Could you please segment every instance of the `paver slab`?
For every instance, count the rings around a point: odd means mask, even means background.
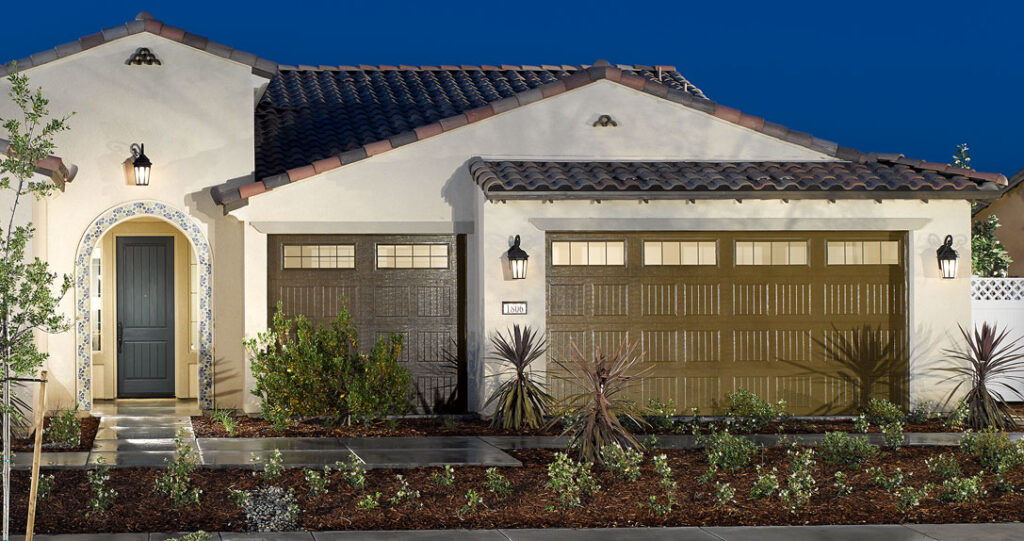
[[[481,448],[473,449],[353,449],[354,453],[364,462],[367,468],[398,468],[437,467],[447,464],[461,466],[496,466],[517,467],[522,465],[520,461],[496,448],[488,449]]]
[[[486,443],[502,450],[529,449],[564,449],[568,442],[568,438],[563,436],[481,436],[480,439]]]
[[[139,438],[125,438],[127,439],[95,440],[92,450],[94,452],[125,452],[148,451],[176,451],[175,443],[173,439]],[[184,442],[198,452],[198,446],[194,440],[189,439]]]
[[[418,541],[507,541],[507,538],[496,530],[417,530],[413,531],[350,531],[328,532],[314,532],[313,536],[316,541],[364,541],[387,540],[392,541],[397,538]]]
[[[96,440],[130,439],[172,439],[177,436],[179,429],[184,428],[186,437],[194,437],[194,434],[190,426],[168,427],[100,427],[97,432],[96,436]]]
[[[199,447],[204,451],[244,451],[248,452],[280,450],[334,450],[347,449],[346,443],[340,438],[303,438],[276,437],[272,438],[198,438]]]
[[[838,525],[834,526],[811,526],[721,527],[707,527],[702,529],[725,541],[794,541],[827,539],[837,541],[934,541],[931,537],[899,525]]]
[[[104,460],[103,465],[113,467],[163,467],[165,464],[165,459],[173,459],[176,454],[172,451],[136,451],[128,452],[96,451],[90,453],[87,465],[98,465],[100,456]]]
[[[313,541],[313,535],[309,532],[283,532],[275,533],[265,532],[245,533],[223,532],[220,534],[223,541],[233,541],[237,540],[256,541]]]
[[[933,538],[945,541],[949,540],[970,541],[1016,541],[1024,538],[1024,524],[1016,523],[995,523],[991,524],[910,524],[904,525],[908,528]]]
[[[369,449],[464,449],[495,448],[477,436],[426,436],[424,437],[382,437],[360,438],[342,438],[345,444],[354,451]]]
[[[281,450],[282,464],[286,467],[320,467],[326,465],[332,465],[337,462],[347,460],[353,453],[347,449],[343,448],[332,450]],[[203,466],[236,467],[252,467],[254,463],[262,464],[267,461],[272,451],[263,450],[251,452],[226,450],[222,451],[212,450],[203,450],[201,457]]]
[[[40,452],[40,461],[41,467],[81,467],[86,465],[90,452],[79,452]],[[31,452],[20,452],[13,455],[12,467],[18,469],[30,468],[33,456]]]
[[[594,541],[616,541],[626,539],[640,541],[720,541],[717,537],[696,527],[675,527],[673,528],[642,528],[638,529],[624,528],[570,529],[504,529],[498,530],[512,541],[573,541],[577,540]]]

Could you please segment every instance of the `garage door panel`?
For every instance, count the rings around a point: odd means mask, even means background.
[[[652,369],[632,395],[643,402],[654,392],[669,393],[660,400],[673,399],[679,408],[722,408],[726,393],[745,387],[770,400],[786,399],[795,413],[820,413],[845,409],[861,396],[837,372],[847,368],[843,363],[828,360],[825,345],[829,331],[844,332],[866,326],[874,331],[874,342],[899,345],[900,360],[892,363],[895,374],[882,383],[869,385],[878,395],[905,402],[906,282],[904,266],[889,264],[828,264],[826,242],[842,241],[844,258],[848,240],[854,248],[890,242],[902,248],[905,234],[881,232],[765,232],[563,233],[548,233],[549,243],[618,238],[625,242],[626,259],[621,266],[548,265],[548,332],[554,344],[549,354],[556,358],[568,350],[568,339],[576,339],[587,354],[597,345],[612,349],[625,339],[640,340],[646,355],[643,365]],[[685,248],[713,242],[714,248],[703,262]],[[736,260],[737,242],[750,251]],[[643,244],[661,249],[649,258]],[[579,302],[581,290],[588,294]]]

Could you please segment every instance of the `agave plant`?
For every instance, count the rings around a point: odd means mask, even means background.
[[[1008,333],[1005,327],[1001,330],[984,322],[980,327],[975,327],[973,334],[969,333],[961,326],[960,330],[966,342],[964,349],[946,349],[954,365],[939,369],[950,374],[943,382],[956,381],[956,385],[950,392],[944,404],[948,405],[963,387],[969,387],[962,399],[969,410],[967,425],[977,429],[991,427],[999,429],[1016,428],[1017,424],[1007,407],[1006,400],[1012,395],[1024,399],[1019,387],[1024,381],[1024,348],[1018,339],[1007,341]]]
[[[564,416],[570,420],[564,434],[569,437],[569,448],[578,450],[580,461],[603,464],[601,450],[608,445],[617,444],[623,448],[635,448],[641,445],[623,424],[623,418],[636,426],[648,425],[643,416],[644,411],[628,398],[627,391],[642,372],[633,373],[635,368],[642,360],[644,354],[638,353],[639,342],[629,345],[624,343],[609,355],[596,347],[593,357],[584,355],[573,341],[570,345],[571,357],[569,361],[555,361],[568,374],[560,377],[567,380],[568,386],[578,388],[578,392],[566,396],[562,403]]]
[[[490,338],[495,351],[491,358],[504,365],[505,369],[491,376],[504,379],[500,386],[494,391],[485,403],[485,409],[493,403],[497,405],[492,422],[492,427],[508,429],[537,428],[542,426],[553,398],[544,390],[542,381],[529,368],[531,364],[543,355],[546,350],[546,341],[528,326],[521,329],[518,325],[514,325],[512,330],[505,336],[500,332]]]

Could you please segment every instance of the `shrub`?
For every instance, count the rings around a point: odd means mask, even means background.
[[[730,404],[727,415],[736,422],[737,426],[746,429],[753,430],[766,428],[773,420],[786,416],[786,404],[784,400],[780,400],[777,404],[771,404],[754,393],[745,389],[740,390],[726,394]]]
[[[944,424],[948,428],[958,430],[962,430],[966,424],[969,416],[969,409],[964,401],[959,400],[955,409],[949,413]]]
[[[316,327],[302,315],[289,319],[283,314],[279,303],[270,329],[245,343],[251,359],[251,369],[255,382],[252,393],[260,398],[263,415],[279,429],[286,428],[293,418],[321,419],[330,424],[357,419],[374,419],[407,412],[411,407],[409,396],[411,376],[397,361],[403,347],[400,334],[381,338],[368,354],[359,350],[358,331],[348,311],[343,308],[331,325]]]
[[[941,454],[934,457],[929,458],[924,461],[929,472],[936,474],[946,479],[961,476],[961,470],[954,454]]]
[[[167,466],[166,470],[155,481],[154,492],[169,497],[176,507],[198,504],[201,492],[200,488],[191,486],[190,474],[197,468],[199,460],[197,456],[193,454],[192,446],[185,440],[186,434],[183,428],[178,431],[174,440],[175,450],[175,456],[171,459],[165,459]]]
[[[106,485],[110,478],[110,474],[109,467],[103,465],[105,461],[101,455],[97,460],[98,467],[87,472],[87,478],[93,493],[88,505],[89,509],[86,515],[90,516],[102,514],[111,507],[117,495],[117,491],[111,488],[107,488]]]
[[[750,492],[751,499],[759,499],[771,496],[779,487],[779,481],[777,475],[777,470],[773,467],[770,473],[762,473],[762,468],[759,464],[757,467],[757,478],[751,487]]]
[[[49,497],[53,490],[55,482],[55,477],[51,474],[41,474],[38,479],[37,494],[37,501],[42,501]]]
[[[662,488],[663,496],[660,501],[657,495],[650,495],[646,506],[650,509],[653,514],[660,516],[669,513],[676,504],[676,494],[679,486],[672,476],[672,470],[667,461],[667,457],[664,453],[653,457],[653,462],[655,474],[659,477],[659,484]]]
[[[837,471],[834,475],[834,481],[833,485],[837,492],[837,496],[841,498],[848,496],[852,493],[852,488],[848,483],[848,477],[843,471]]]
[[[885,399],[871,398],[862,413],[867,419],[869,423],[879,425],[901,422],[904,420],[904,414],[901,408],[897,405]]]
[[[1020,443],[1012,443],[1006,433],[990,430],[980,432],[965,432],[960,443],[961,450],[975,459],[988,471],[997,472],[1006,472],[1024,463],[1024,450]]]
[[[248,526],[251,531],[268,532],[291,531],[296,529],[299,507],[293,490],[286,491],[280,487],[270,486],[248,491],[236,491],[233,498],[245,513]]]
[[[548,487],[554,491],[558,497],[561,505],[565,508],[581,507],[583,497],[588,496],[599,490],[600,486],[591,472],[590,465],[574,461],[564,453],[556,453],[554,462],[548,465]]]
[[[885,448],[891,451],[897,451],[901,445],[902,446],[905,440],[903,429],[903,425],[900,421],[886,424],[881,427],[883,437],[883,441]]]
[[[728,483],[716,482],[715,488],[716,500],[716,504],[719,506],[723,506],[731,502],[735,495],[735,490]]]
[[[323,472],[319,472],[309,468],[304,468],[304,477],[309,487],[308,492],[310,497],[317,497],[328,493],[328,485],[330,470],[329,466],[325,466]]]
[[[648,411],[645,418],[650,426],[657,431],[668,431],[672,429],[675,423],[673,416],[675,415],[676,407],[673,399],[669,399],[665,402],[662,402],[656,398],[651,397],[648,402]]]
[[[404,476],[398,473],[395,477],[399,483],[399,487],[394,496],[389,499],[389,503],[394,507],[403,503],[411,503],[412,500],[416,500],[420,498],[420,492],[411,488]]]
[[[790,466],[790,472],[783,489],[779,491],[779,498],[793,513],[806,505],[817,491],[812,473],[815,463],[813,449],[807,448],[799,451],[790,450],[788,453],[792,458]]]
[[[930,401],[916,402],[905,417],[906,422],[916,424],[921,424],[926,422],[935,416],[935,404]]]
[[[431,475],[431,478],[440,486],[447,488],[449,488],[453,486],[455,482],[454,469],[451,465],[445,465],[441,472],[436,472]]]
[[[264,482],[272,482],[279,479],[284,470],[283,463],[283,458],[279,449],[274,449],[267,457],[266,461],[263,464],[263,470],[260,476]],[[253,464],[258,465],[260,461],[259,456],[254,453],[250,460]]]
[[[376,493],[364,495],[357,503],[357,507],[361,509],[368,510],[375,509],[379,507],[379,502],[382,495],[380,492],[376,492]]]
[[[1018,390],[1024,382],[1024,349],[1019,338],[1007,342],[1008,332],[1006,328],[1000,330],[985,322],[970,335],[963,327],[959,327],[966,343],[962,349],[945,349],[952,365],[939,369],[950,374],[943,382],[956,382],[946,400],[947,405],[954,396],[960,396],[962,386],[968,388],[962,399],[968,409],[966,425],[975,429],[990,427],[999,429],[1016,428],[1017,424],[1005,401],[1014,396],[1024,400],[1024,395]]]
[[[623,449],[618,443],[614,443],[606,446],[602,450],[602,455],[605,461],[605,468],[618,477],[631,481],[636,481],[641,476],[640,465],[643,459],[643,454],[634,449]]]
[[[208,416],[224,428],[229,437],[235,437],[238,422],[229,411],[215,408],[208,412]]]
[[[643,357],[637,353],[639,342],[629,345],[624,343],[614,352],[606,354],[597,347],[593,356],[585,356],[573,341],[570,346],[572,354],[568,362],[556,361],[567,373],[570,387],[583,387],[580,391],[564,398],[564,407],[569,424],[565,432],[569,439],[569,449],[577,449],[579,460],[586,462],[603,463],[600,451],[606,445],[617,443],[625,448],[635,448],[641,445],[623,425],[620,416],[635,424],[645,424],[634,403],[624,395],[640,373],[631,373]]]
[[[499,473],[495,467],[490,467],[485,472],[486,479],[485,486],[487,490],[502,497],[506,497],[512,493],[511,483],[503,475]]]
[[[483,407],[488,408],[492,403],[497,405],[492,422],[492,427],[518,430],[525,427],[538,428],[543,424],[553,398],[544,390],[542,379],[529,370],[531,364],[543,356],[546,350],[546,341],[528,326],[521,330],[518,324],[506,336],[499,332],[490,338],[495,353],[490,357],[505,369],[494,375],[505,379],[490,396]]]
[[[878,450],[876,446],[870,443],[866,437],[852,437],[843,432],[827,432],[819,447],[822,460],[825,464],[850,468],[859,468],[877,454]]]
[[[748,465],[756,448],[755,444],[746,438],[734,435],[725,430],[718,432],[713,432],[707,436],[698,437],[698,442],[704,446],[709,468],[706,481],[719,469],[735,470]]]
[[[901,487],[895,494],[897,507],[900,512],[905,513],[914,507],[917,507],[922,499],[927,496],[933,486],[926,484],[919,489],[916,489],[910,486]]]
[[[336,462],[335,466],[349,484],[354,487],[361,488],[365,487],[366,479],[366,470],[361,460],[353,454],[345,461]]]
[[[874,482],[880,487],[891,493],[899,487],[902,486],[907,479],[912,476],[912,473],[904,473],[898,466],[891,474],[887,474],[880,468],[874,467],[867,470],[872,477]]]
[[[870,423],[867,419],[866,415],[860,413],[854,420],[854,431],[858,433],[867,433],[870,428]]]
[[[460,518],[466,515],[475,513],[480,507],[484,506],[483,497],[478,492],[471,488],[469,488],[465,496],[467,502],[459,509],[458,514]]]
[[[956,477],[945,480],[942,485],[939,499],[946,502],[965,503],[974,502],[987,494],[982,483],[982,479],[981,474],[966,478]]]
[[[51,416],[49,424],[44,432],[45,441],[54,446],[62,448],[75,448],[80,445],[81,437],[81,422],[77,416],[77,404],[74,409],[60,410]]]

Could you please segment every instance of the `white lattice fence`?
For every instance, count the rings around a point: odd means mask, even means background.
[[[971,282],[973,301],[1024,301],[1024,278],[986,278],[973,276]]]
[[[972,277],[972,319],[975,326],[984,323],[994,324],[1009,331],[1011,340],[1024,336],[1024,278],[990,278]],[[1006,380],[1005,383],[1024,394],[1024,385],[1016,381]],[[1017,396],[1004,390],[1000,389],[1005,398],[1012,400],[1020,400]]]

